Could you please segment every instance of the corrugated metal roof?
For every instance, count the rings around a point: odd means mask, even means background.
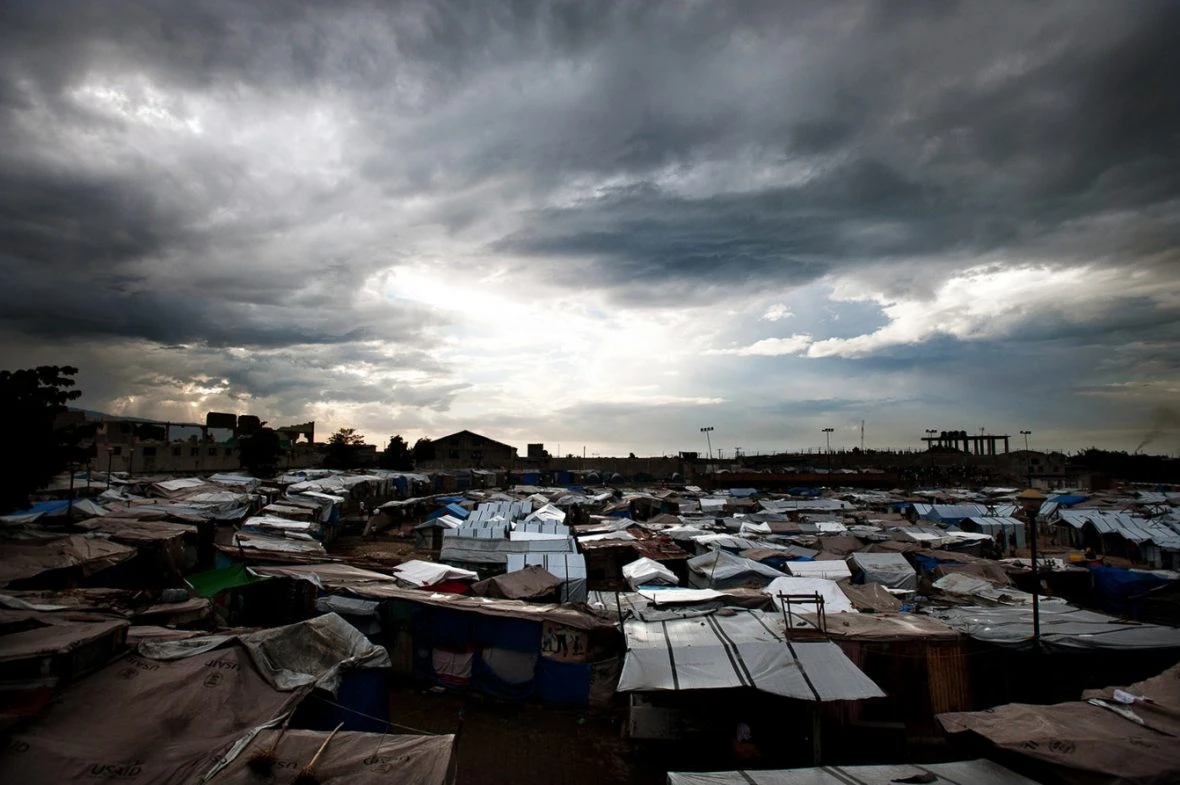
[[[829,642],[793,642],[786,639],[782,618],[749,609],[729,615],[713,615],[656,622],[629,620],[623,625],[628,647],[618,687],[619,692],[706,689],[750,688],[776,695],[810,701],[857,700],[885,696],[881,689],[852,663],[837,645]]]
[[[1166,550],[1180,550],[1180,532],[1168,522],[1149,519],[1123,513],[1091,509],[1059,510],[1059,520],[1079,529],[1089,522],[1100,534],[1116,534],[1134,543],[1150,542]]]

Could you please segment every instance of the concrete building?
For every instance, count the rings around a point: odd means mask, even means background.
[[[418,468],[474,468],[497,467],[510,468],[517,459],[517,448],[467,430],[459,432],[433,440],[435,455],[434,459],[422,462]]]

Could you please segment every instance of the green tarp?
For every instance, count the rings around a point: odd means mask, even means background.
[[[229,566],[188,576],[185,580],[199,597],[210,598],[228,590],[272,579],[271,576],[254,575],[245,564],[236,563]]]

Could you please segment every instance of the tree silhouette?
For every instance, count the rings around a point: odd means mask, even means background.
[[[0,486],[0,512],[26,508],[31,494],[46,485],[73,460],[78,460],[76,438],[69,429],[54,428],[57,414],[67,411],[67,403],[81,397],[81,391],[73,389],[78,369],[68,366],[41,366],[36,368],[13,371],[0,371],[0,408],[8,418],[6,435],[11,445],[19,445],[20,459],[9,462],[4,481]]]
[[[391,437],[388,445],[379,457],[379,466],[385,469],[401,471],[411,471],[414,466],[414,458],[406,442],[399,434]]]

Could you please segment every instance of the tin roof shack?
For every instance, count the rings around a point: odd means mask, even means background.
[[[1159,569],[1180,569],[1180,524],[1144,518],[1124,513],[1093,509],[1058,510],[1055,536],[1059,542],[1081,549],[1092,549],[1099,554],[1124,558],[1134,563],[1147,564]]]
[[[623,623],[628,649],[617,689],[630,697],[629,735],[633,738],[680,739],[690,744],[681,751],[689,758],[703,753],[708,759],[724,753],[738,723],[748,725],[756,738],[775,739],[764,747],[765,761],[817,760],[822,756],[820,703],[880,698],[885,694],[832,643],[824,641],[791,641],[781,615],[748,609],[726,608],[722,611],[666,606]],[[790,740],[810,742],[793,749]]]
[[[0,780],[7,782],[90,782],[97,778],[134,779],[145,782],[188,782],[212,775],[230,760],[253,751],[249,745],[260,727],[279,722],[315,691],[339,698],[342,685],[357,671],[389,667],[386,651],[373,646],[337,616],[329,615],[297,625],[238,636],[216,636],[141,645],[139,653],[115,661],[93,675],[67,688],[31,725],[11,735],[0,759]]]
[[[937,718],[958,749],[970,749],[993,756],[1012,768],[1046,782],[1092,785],[1158,785],[1180,781],[1180,756],[1175,752],[1180,741],[1180,664],[1157,675],[1124,688],[1109,687],[1082,694],[1083,700],[1044,706],[1017,704],[1002,705],[984,712],[942,714]]]

